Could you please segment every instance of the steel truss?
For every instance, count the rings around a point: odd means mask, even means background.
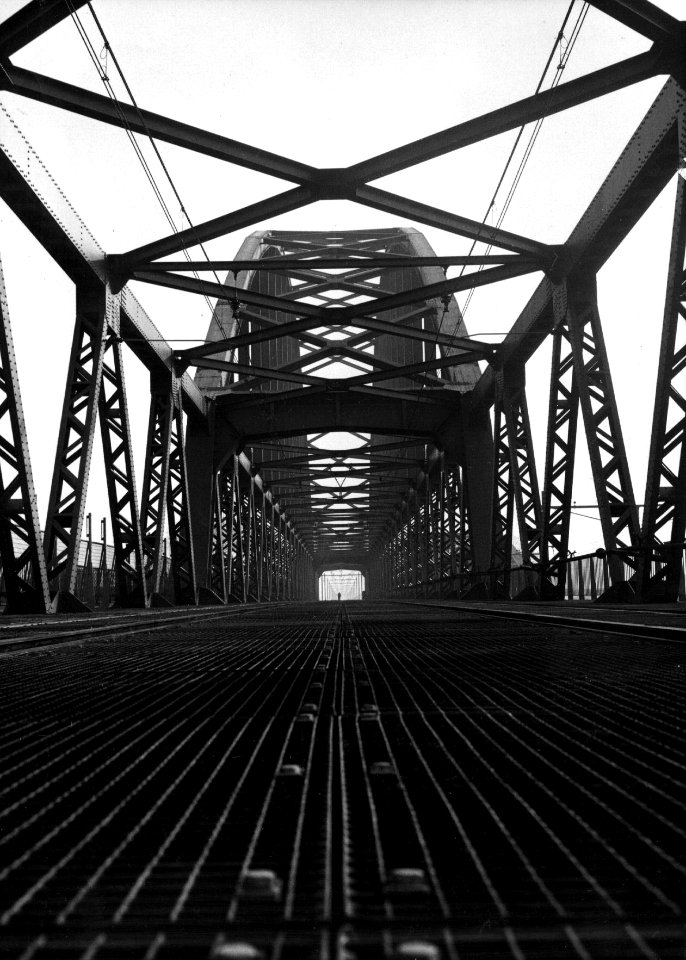
[[[570,279],[567,285],[567,303],[568,325],[575,375],[594,480],[600,520],[614,583],[624,581],[624,561],[616,551],[637,546],[639,534],[638,515],[627,459],[598,309],[595,276]]]
[[[686,367],[686,181],[678,176],[677,184],[657,385],[644,506],[641,549],[639,557],[637,583],[641,599],[674,601],[678,599],[683,578],[682,565],[683,543],[686,536],[686,400],[683,387],[683,373]],[[677,162],[682,165],[686,154],[686,112],[679,116],[679,145]]]
[[[218,473],[215,486],[213,534],[211,550],[210,586],[222,602],[266,602],[279,600],[312,598],[314,575],[310,556],[270,496],[256,479],[250,464],[245,457],[233,455]]]
[[[458,466],[445,467],[444,456],[439,455],[431,472],[424,472],[421,490],[411,488],[398,506],[390,528],[383,531],[374,561],[369,570],[369,588],[377,597],[425,597],[444,598],[457,597],[470,588],[473,569],[465,484]]]
[[[294,186],[278,195],[116,255],[105,256],[12,121],[0,129],[0,194],[76,284],[77,310],[43,544],[40,535],[2,276],[0,366],[0,551],[9,610],[79,608],[85,598],[78,562],[96,420],[100,421],[111,517],[117,604],[163,603],[163,583],[170,572],[175,603],[277,601],[315,596],[315,573],[338,563],[366,571],[370,596],[506,596],[522,589],[513,585],[513,534],[518,531],[528,595],[564,597],[579,409],[593,470],[602,533],[615,599],[677,599],[686,531],[686,404],[679,380],[686,366],[684,256],[686,225],[684,182],[678,184],[642,532],[633,492],[597,302],[596,274],[684,160],[684,25],[642,0],[594,0],[599,9],[652,42],[649,51],[346,168],[321,169],[122,103],[13,65],[13,55],[82,5],[83,0],[33,0],[0,26],[0,85],[10,92],[285,180]],[[370,186],[380,178],[660,74],[671,76],[567,242],[556,247]],[[323,199],[343,199],[494,245],[493,254],[437,257],[414,228],[327,233],[264,230],[248,237],[234,259],[199,263],[161,258]],[[218,298],[205,345],[173,352],[125,286],[130,279]],[[453,294],[536,271],[545,277],[502,344],[496,346],[469,338]],[[121,342],[126,339],[151,374],[151,405],[140,513],[137,506]],[[554,339],[543,487],[539,490],[524,386],[526,362],[548,335]],[[325,444],[331,431],[347,431],[355,442],[346,450]],[[333,362],[349,367],[349,376],[332,381],[324,371]],[[188,274],[211,270],[227,274],[223,284]],[[456,265],[485,267],[449,277],[445,269]],[[172,565],[166,570],[165,528]]]
[[[20,395],[19,379],[12,338],[9,311],[1,262],[0,265],[0,424],[2,428],[0,435],[0,559],[7,597],[7,613],[47,613],[50,606],[45,562],[38,519],[37,504],[32,475],[26,429]]]
[[[574,370],[574,363],[568,328],[564,295],[556,298],[556,325],[553,335],[553,341],[544,484],[543,488],[541,554],[541,578],[539,588],[542,597],[564,599],[566,570],[564,563],[568,554],[572,496],[579,404],[578,390]]]
[[[97,411],[101,391],[104,355],[108,336],[112,333],[117,334],[115,311],[118,307],[115,296],[95,288],[77,287],[77,315],[69,364],[63,409],[59,431],[56,457],[45,528],[45,548],[48,582],[70,602],[74,601],[78,570],[78,547],[81,540],[86,490],[93,444]]]

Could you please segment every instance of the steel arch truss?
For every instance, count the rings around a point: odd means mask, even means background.
[[[0,559],[7,597],[7,613],[47,613],[50,606],[45,562],[39,524],[36,498],[30,462],[26,429],[20,393],[19,380],[11,332],[9,311],[1,262],[0,265]]]
[[[41,609],[79,606],[97,595],[125,604],[270,601],[313,596],[315,571],[340,563],[364,570],[372,593],[394,596],[448,596],[565,595],[578,419],[581,410],[614,597],[675,600],[680,588],[686,520],[686,403],[680,380],[686,367],[684,284],[684,183],[679,179],[642,532],[633,491],[597,301],[595,276],[684,161],[685,26],[643,0],[593,0],[598,8],[650,41],[650,50],[346,168],[320,169],[15,66],[13,55],[82,5],[84,0],[33,0],[0,26],[0,85],[12,96],[33,99],[289,182],[284,192],[119,254],[105,255],[12,120],[0,126],[0,195],[75,283],[77,310],[42,550],[4,291],[0,351],[0,550],[9,609]],[[661,74],[670,77],[565,244],[551,245],[374,187],[381,178]],[[266,230],[248,236],[234,260],[170,260],[179,252],[325,199],[342,199],[493,246],[493,253],[437,256],[415,229],[302,232]],[[171,350],[125,285],[130,279],[218,299],[206,344],[187,350]],[[545,275],[509,333],[497,347],[468,336],[454,294],[534,272]],[[121,341],[126,341],[151,374],[152,392],[141,509],[137,509]],[[95,573],[89,536],[85,567],[81,555],[86,490],[98,418],[107,476],[114,578],[103,546]],[[554,340],[543,487],[539,492],[524,385],[526,362],[549,335]],[[333,431],[349,433],[348,447],[329,441]],[[196,275],[210,271],[225,273],[224,283]],[[522,557],[512,554],[518,531]],[[517,564],[531,577],[514,577]]]

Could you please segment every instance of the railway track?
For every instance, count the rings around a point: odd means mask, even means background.
[[[525,958],[684,957],[686,892],[686,751],[684,747],[683,648],[643,628],[642,643],[575,623],[495,618],[479,610],[432,604],[292,604],[194,612],[164,624],[134,617],[84,641],[80,626],[62,625],[58,643],[24,643],[0,656],[4,692],[0,748],[0,956],[16,958],[252,958],[321,960]]]

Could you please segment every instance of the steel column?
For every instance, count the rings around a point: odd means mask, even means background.
[[[540,593],[542,598],[565,599],[565,567],[554,565],[566,559],[568,554],[572,496],[579,406],[579,398],[566,315],[566,300],[564,293],[554,295],[555,316],[557,324],[553,333],[553,342],[542,513],[543,527],[541,542],[541,567]]]
[[[682,573],[683,545],[686,534],[686,399],[683,382],[686,363],[686,181],[677,176],[676,197],[652,431],[644,507],[642,538],[643,550],[640,555],[638,584],[642,600],[678,601]],[[686,118],[682,117],[680,125],[681,158],[686,151]]]
[[[493,493],[493,519],[491,549],[491,598],[496,599],[509,595],[513,524],[514,518],[514,485],[512,481],[512,458],[509,446],[509,435],[504,407],[506,403],[503,372],[499,369],[496,376],[496,401],[494,409],[494,441],[495,449]]]
[[[511,460],[511,479],[519,530],[523,564],[537,564],[540,558],[541,518],[540,498],[524,383],[524,368],[519,368],[513,377],[512,371],[504,370],[504,413],[508,436],[508,444]]]
[[[0,558],[7,596],[6,613],[47,613],[51,608],[43,549],[21,397],[2,267],[0,262],[0,422],[2,429],[0,436]]]
[[[81,538],[87,485],[94,438],[97,408],[101,389],[103,358],[106,341],[118,302],[108,288],[81,285],[76,288],[76,320],[70,358],[44,537],[48,582],[60,591],[61,599],[69,604],[75,602],[78,565],[78,549]]]
[[[215,472],[213,485],[209,585],[210,589],[226,604],[228,598],[227,583],[228,583],[227,570],[230,566],[227,556],[227,524],[228,518],[225,507],[224,480],[224,470]]]
[[[148,594],[153,605],[159,601],[164,563],[163,550],[164,532],[168,493],[170,450],[173,409],[171,383],[162,384],[155,378],[151,384],[151,400],[142,495],[141,518],[145,576]]]
[[[118,606],[145,606],[147,601],[141,524],[135,482],[131,437],[123,365],[121,340],[113,331],[107,338],[103,359],[101,387],[98,404],[98,408],[111,519],[116,579],[116,602]],[[119,328],[119,304],[114,300],[110,323]]]
[[[169,462],[167,505],[167,512],[175,602],[181,604],[197,604],[198,596],[189,501],[189,491],[181,394],[176,380],[173,385],[174,406],[172,415]]]
[[[625,580],[623,560],[615,551],[638,546],[639,536],[638,514],[632,486],[597,303],[596,280],[594,276],[581,276],[566,281],[568,326],[575,373],[593,473],[600,518],[613,584]]]

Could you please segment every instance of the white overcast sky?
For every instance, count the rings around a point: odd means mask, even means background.
[[[461,122],[533,93],[567,8],[569,0],[94,0],[94,6],[140,106],[316,166],[344,166]],[[3,92],[1,100],[107,253],[116,253],[169,234],[169,228],[123,131]],[[600,305],[637,501],[643,498],[674,191],[671,183],[599,275]],[[74,317],[74,286],[0,200],[0,243],[42,525],[45,518]],[[503,227],[549,243],[564,242],[665,81],[660,76],[546,120]],[[376,182],[387,190],[481,220],[516,135],[512,132]],[[164,144],[159,145],[189,214],[196,223],[280,192],[289,184]],[[102,86],[74,24],[69,19],[16,55],[14,63],[101,92]],[[648,42],[591,7],[563,78],[567,80],[648,49]],[[471,334],[502,340],[541,277],[534,275],[477,290],[464,319]],[[210,315],[204,299],[134,283],[135,293],[168,340],[204,337]],[[401,219],[342,201],[324,201],[250,229],[352,229],[402,225]],[[543,471],[550,349],[545,345],[528,365],[527,380],[540,479]],[[140,495],[148,411],[148,378],[132,355],[126,367]],[[580,552],[600,546],[600,528],[593,510],[584,509],[572,522],[572,547]],[[96,521],[107,512],[104,474],[98,440],[86,504]],[[579,505],[596,502],[581,429],[574,497]],[[423,231],[438,254],[468,252],[469,241],[428,227]],[[230,259],[240,246],[244,231],[208,244],[209,253]],[[153,159],[149,162],[179,227],[181,213]],[[103,48],[87,7],[79,15],[97,50]],[[663,0],[658,5],[675,16],[684,16],[684,0]],[[2,20],[23,5],[15,0],[0,0]],[[112,64],[107,72],[124,98]]]

